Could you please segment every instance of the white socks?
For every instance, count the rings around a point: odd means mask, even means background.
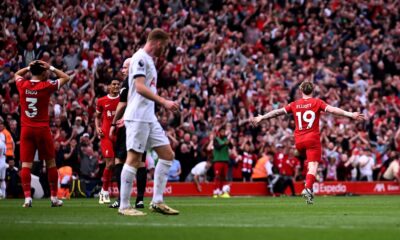
[[[137,169],[126,164],[124,164],[121,174],[120,203],[120,207],[118,207],[122,210],[130,207],[130,198],[132,190],[133,183],[136,178],[136,175]]]
[[[4,199],[6,196],[6,183],[4,179],[2,182],[1,180],[0,187],[0,192],[3,194],[1,194]]]
[[[152,202],[155,203],[159,203],[163,202],[163,193],[165,189],[167,183],[169,170],[172,164],[172,161],[162,160],[164,159],[159,159],[155,169],[154,180],[153,193],[153,197]]]

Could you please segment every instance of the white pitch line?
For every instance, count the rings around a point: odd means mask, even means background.
[[[22,220],[20,221],[14,221],[15,224],[30,224],[53,225],[75,225],[79,226],[83,225],[90,226],[125,226],[148,227],[177,227],[181,228],[190,227],[216,227],[239,228],[286,228],[290,227],[294,228],[313,229],[328,229],[334,227],[334,228],[349,229],[356,229],[352,226],[337,226],[315,225],[305,226],[282,224],[270,224],[266,223],[258,224],[219,223],[209,224],[205,223],[195,224],[173,223],[152,223],[130,222],[124,222],[120,223],[112,222],[83,222],[61,221],[54,222],[52,221],[34,221]]]
[[[231,207],[233,206],[238,207],[259,206],[272,207],[279,206],[283,206],[282,203],[272,203],[268,202],[264,203],[256,203],[252,202],[244,203],[229,203],[225,202],[205,203],[178,203],[171,201],[171,205],[173,205],[177,207],[181,206],[200,207]],[[88,208],[105,208],[104,205],[95,204],[91,203],[75,204],[68,204],[68,202],[64,202],[64,207],[71,208],[83,208],[81,207]],[[298,203],[291,203],[289,204],[294,205],[303,204],[305,208],[306,207],[308,206],[302,201]],[[14,207],[19,208],[21,207],[18,205],[10,205],[10,207]],[[34,207],[36,207],[35,203],[33,203]]]

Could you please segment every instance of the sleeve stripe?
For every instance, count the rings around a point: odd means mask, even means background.
[[[137,74],[133,76],[133,79],[140,77],[145,77],[145,75],[143,74]]]
[[[326,113],[326,111],[329,106],[330,105],[327,105],[324,110]]]
[[[286,115],[287,114],[288,114],[285,107],[283,107],[283,109]]]

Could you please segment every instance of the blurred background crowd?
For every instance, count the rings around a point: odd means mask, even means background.
[[[160,121],[171,141],[180,167],[172,177],[183,182],[194,166],[201,161],[213,161],[213,152],[209,146],[215,138],[227,138],[230,168],[229,180],[252,180],[248,176],[258,159],[270,155],[275,172],[302,181],[303,161],[294,150],[293,139],[294,120],[292,116],[279,117],[253,129],[247,118],[284,106],[299,97],[298,86],[304,80],[312,81],[316,87],[315,95],[330,104],[351,111],[362,111],[369,119],[362,123],[323,114],[321,121],[321,135],[324,164],[320,166],[318,180],[378,180],[392,161],[398,161],[400,146],[400,54],[400,2],[392,0],[355,1],[249,0],[157,0],[135,1],[111,0],[64,1],[48,0],[5,0],[0,3],[0,104],[1,112],[0,131],[9,132],[8,176],[18,176],[20,116],[19,99],[14,80],[14,72],[36,59],[41,59],[73,76],[72,83],[53,95],[49,109],[57,154],[57,167],[70,166],[78,176],[99,179],[103,162],[99,152],[99,140],[94,129],[95,100],[107,93],[107,80],[114,78],[122,79],[121,64],[144,44],[149,31],[157,26],[171,33],[171,41],[164,57],[157,60],[159,95],[181,102],[179,115],[161,110],[157,111]],[[155,165],[149,159],[147,168],[151,168]],[[150,159],[156,160],[156,156],[150,152]]]

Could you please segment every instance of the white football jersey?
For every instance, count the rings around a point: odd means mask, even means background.
[[[5,141],[5,138],[3,134],[1,132],[0,134],[0,165],[2,165],[6,163],[6,145],[4,141]]]
[[[127,105],[124,116],[125,121],[152,122],[156,122],[157,120],[155,113],[155,102],[144,97],[138,93],[137,93],[135,85],[135,78],[141,76],[145,77],[145,86],[149,88],[154,94],[157,94],[157,73],[155,65],[153,60],[151,56],[144,51],[143,49],[139,49],[132,57],[131,62],[129,68],[129,74],[128,78],[129,88]]]

